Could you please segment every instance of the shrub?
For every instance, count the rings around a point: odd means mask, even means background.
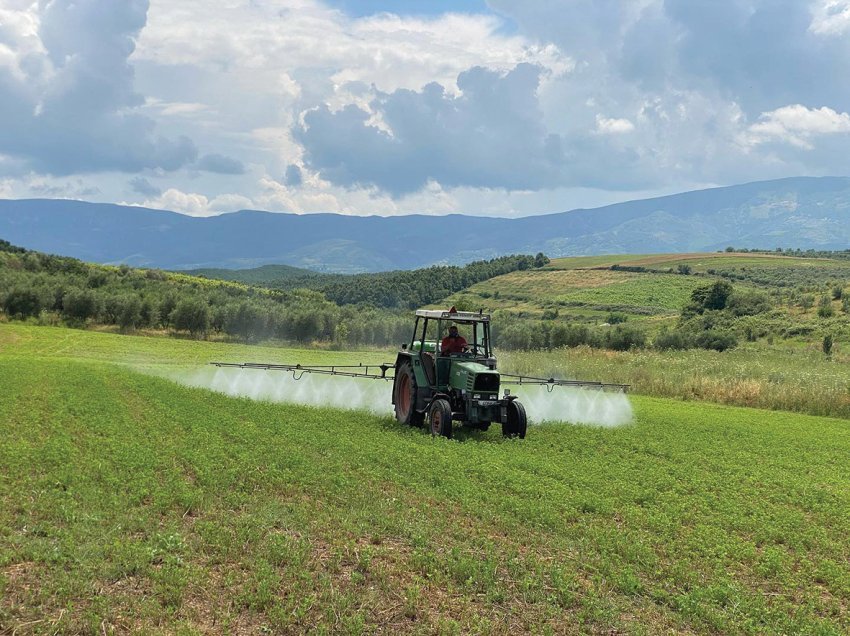
[[[229,311],[225,321],[225,329],[228,333],[241,336],[246,343],[253,337],[259,336],[265,327],[265,322],[263,314],[258,307],[247,301],[241,303],[233,310]]]
[[[817,312],[819,317],[826,318],[832,317],[834,314],[834,309],[832,305],[831,300],[828,296],[824,295],[820,299]]]
[[[822,343],[822,349],[823,353],[827,356],[831,356],[832,351],[834,342],[833,337],[830,333],[824,336]]]
[[[837,285],[833,288],[832,293],[832,298],[835,300],[842,300],[843,296],[843,289],[841,286]]]
[[[733,291],[733,287],[728,281],[722,280],[718,280],[711,285],[699,287],[692,292],[690,303],[683,309],[683,315],[688,315],[701,314],[708,310],[722,310],[726,308],[727,302]]]
[[[729,297],[726,308],[735,316],[743,316],[754,315],[766,312],[771,309],[771,304],[768,298],[765,294],[754,291],[746,291],[740,292],[736,291]]]
[[[582,325],[571,325],[558,324],[553,326],[550,335],[550,343],[553,348],[568,347],[573,348],[578,346],[591,344],[593,339],[589,327]]]
[[[694,344],[699,348],[715,350],[721,352],[735,347],[738,343],[736,338],[732,333],[716,330],[706,330],[696,335],[694,339]]]
[[[134,295],[128,295],[120,298],[117,320],[122,329],[135,329],[142,321],[141,308],[142,310],[142,304],[139,298]]]
[[[615,325],[624,323],[628,320],[628,316],[622,312],[612,312],[606,317],[606,322],[611,325]]]
[[[189,331],[193,336],[197,336],[206,334],[209,328],[209,311],[206,303],[198,299],[185,299],[178,302],[172,314],[171,320],[175,329],[178,330]]]
[[[637,328],[624,325],[618,325],[607,331],[602,342],[606,348],[618,351],[625,351],[634,348],[640,348],[646,346],[646,336],[644,332]]]
[[[692,339],[684,332],[680,330],[669,331],[664,328],[656,337],[653,343],[654,347],[659,350],[681,350],[693,347]]]
[[[3,309],[8,316],[15,318],[25,319],[29,317],[37,316],[41,310],[41,302],[37,294],[32,289],[16,288],[10,291],[3,301]]]
[[[62,312],[65,317],[73,321],[83,321],[98,314],[98,299],[93,291],[86,289],[72,289],[64,295],[62,303]]]

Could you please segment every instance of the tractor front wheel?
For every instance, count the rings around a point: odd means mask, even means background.
[[[526,412],[523,406],[520,402],[513,400],[507,404],[507,421],[502,424],[502,432],[505,437],[518,437],[524,440],[527,430],[527,417]]]
[[[428,412],[428,418],[430,430],[433,436],[442,436],[448,438],[452,438],[452,412],[451,407],[448,401],[444,399],[437,399],[432,402]]]
[[[424,420],[424,415],[415,410],[415,406],[417,394],[417,384],[413,370],[409,362],[402,362],[397,371],[397,378],[395,384],[395,391],[394,400],[396,417],[399,422],[408,425],[421,427]]]

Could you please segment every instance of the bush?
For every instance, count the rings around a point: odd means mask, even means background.
[[[700,348],[715,350],[721,352],[735,347],[738,343],[737,339],[732,333],[715,330],[706,330],[696,335],[694,339],[694,345]]]
[[[173,326],[176,330],[188,331],[194,336],[205,335],[209,328],[209,324],[210,320],[208,307],[203,301],[196,299],[185,299],[178,302],[173,312],[171,318]]]
[[[628,320],[628,316],[622,312],[612,312],[606,317],[606,322],[611,325],[621,324],[626,322]]]
[[[687,334],[680,330],[669,331],[665,329],[660,332],[656,337],[653,343],[654,347],[659,350],[682,350],[692,348],[693,344],[692,338]]]
[[[833,288],[832,293],[832,298],[835,300],[842,300],[843,296],[843,288],[837,285]]]
[[[37,294],[30,289],[20,288],[15,288],[7,295],[3,301],[3,309],[8,316],[15,318],[25,319],[31,317],[38,316],[41,310],[41,302]]]
[[[568,347],[572,348],[584,345],[589,345],[592,341],[592,337],[589,327],[582,325],[571,325],[559,324],[552,327],[550,335],[550,344],[552,348]]]
[[[133,295],[128,295],[120,298],[117,320],[122,329],[135,329],[142,321],[141,308],[142,310],[142,304],[139,298]]]
[[[722,310],[726,308],[727,302],[732,294],[733,290],[732,284],[724,280],[719,280],[710,285],[701,287],[694,290],[691,295],[691,302],[683,309],[683,315],[688,315],[701,314],[708,310]]]
[[[822,343],[822,349],[823,353],[827,356],[831,356],[832,351],[834,342],[833,337],[830,333],[824,336]]]
[[[726,308],[735,316],[745,316],[754,315],[766,312],[772,308],[769,299],[765,294],[754,291],[746,291],[740,292],[736,291],[729,297]]]
[[[832,305],[831,300],[827,295],[822,296],[819,302],[818,309],[817,313],[819,317],[826,318],[834,316],[834,309]]]
[[[90,290],[86,289],[72,289],[64,295],[62,303],[62,313],[69,320],[83,322],[87,319],[95,317],[98,312],[98,300],[96,294]]]
[[[231,334],[241,336],[246,343],[253,337],[259,336],[265,328],[265,322],[263,314],[258,307],[247,301],[241,303],[233,310],[229,311],[225,321],[225,330]]]
[[[619,325],[607,331],[602,342],[606,348],[618,351],[625,351],[634,348],[643,348],[646,344],[646,336],[644,332],[638,328],[623,325]]]

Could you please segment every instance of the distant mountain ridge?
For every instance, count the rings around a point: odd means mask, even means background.
[[[790,247],[842,250],[850,247],[850,177],[798,177],[704,190],[589,209],[515,219],[476,217],[459,215],[439,216],[358,217],[333,214],[296,214],[244,211],[202,218],[145,208],[63,200],[0,200],[0,237],[29,249],[71,256],[88,261],[174,269],[258,267],[267,264],[283,264],[320,271],[349,273],[417,268],[435,264],[458,264],[513,253],[545,253],[551,257],[595,254],[712,251],[731,245],[763,248]]]

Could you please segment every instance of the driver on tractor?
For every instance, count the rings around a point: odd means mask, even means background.
[[[451,325],[449,328],[449,334],[441,340],[441,355],[446,356],[455,353],[462,353],[467,346],[467,342],[464,337],[459,334],[457,325]]]

